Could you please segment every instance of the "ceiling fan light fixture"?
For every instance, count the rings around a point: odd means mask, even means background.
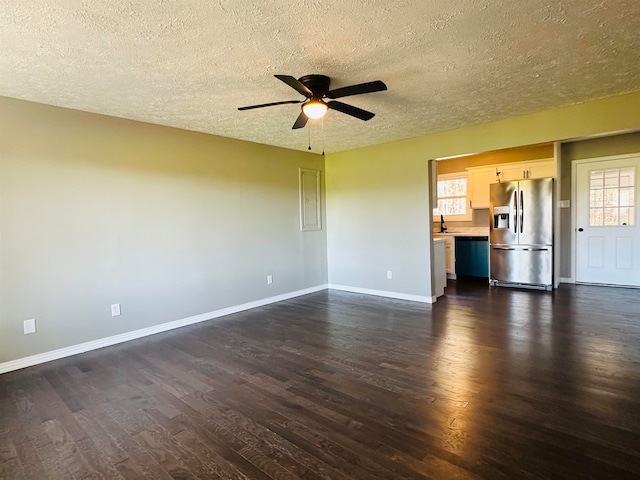
[[[311,119],[318,119],[323,117],[327,111],[328,108],[326,103],[325,103],[320,100],[312,99],[302,105],[302,110],[307,117]]]

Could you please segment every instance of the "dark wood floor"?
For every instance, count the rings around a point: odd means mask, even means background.
[[[432,306],[328,290],[239,314],[0,376],[0,479],[309,479],[640,479],[640,290],[564,285],[555,293],[491,288],[485,284],[453,282],[445,297]]]

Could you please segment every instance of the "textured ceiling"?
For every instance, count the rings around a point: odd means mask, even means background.
[[[306,151],[309,132],[314,151],[334,152],[428,134],[604,97],[640,90],[640,0],[261,0],[164,0],[142,2],[130,0],[0,0],[0,95]],[[332,77],[332,88],[379,79],[388,84],[388,91],[340,99],[378,114],[366,123],[332,110],[325,116],[323,129],[317,120],[308,129],[290,130],[301,106],[285,105],[240,112],[238,106],[301,98],[295,91],[272,76],[279,73],[297,77],[314,72]]]

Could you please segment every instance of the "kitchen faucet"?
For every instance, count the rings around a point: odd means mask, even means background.
[[[441,214],[440,225],[440,233],[446,233],[447,229],[446,224],[445,225],[443,214]]]

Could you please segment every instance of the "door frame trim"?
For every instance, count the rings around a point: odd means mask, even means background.
[[[571,213],[571,274],[572,283],[578,283],[576,279],[576,265],[577,237],[576,233],[577,227],[577,167],[579,164],[594,163],[621,160],[628,158],[636,158],[640,157],[640,152],[635,153],[616,155],[575,160],[571,162],[571,200],[572,204]]]
[[[561,252],[562,240],[561,217],[562,212],[560,208],[560,200],[562,197],[562,143],[557,140],[554,144],[554,163],[555,171],[553,216],[554,220],[553,230],[554,234],[553,242],[554,246],[554,259],[553,274],[554,288],[558,288],[563,279],[561,276]]]

